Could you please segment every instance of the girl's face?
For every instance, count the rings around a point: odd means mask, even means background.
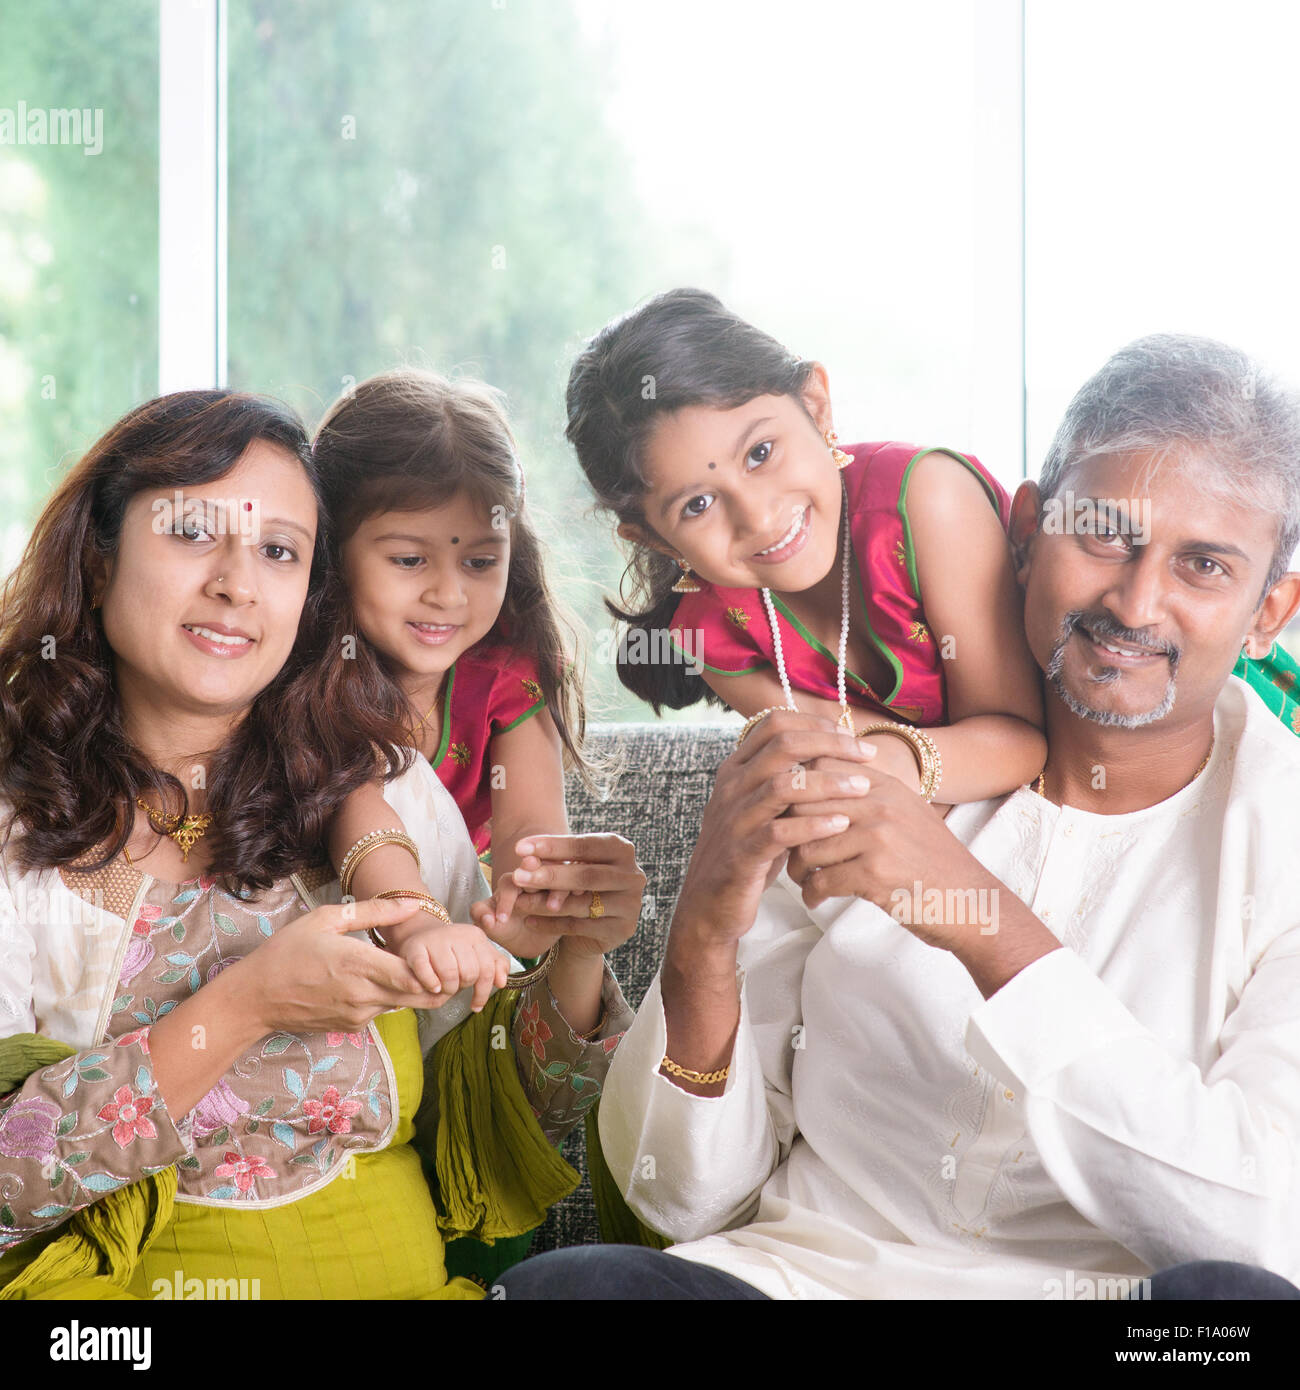
[[[117,550],[104,566],[101,597],[104,632],[112,650],[124,709],[139,718],[226,717],[241,714],[282,669],[294,645],[307,592],[317,525],[317,502],[302,463],[275,443],[255,440],[223,478],[187,489],[146,491],[133,497],[125,509]]]
[[[494,516],[463,495],[440,507],[417,511],[386,512],[367,518],[342,546],[342,562],[361,632],[387,660],[395,676],[407,686],[444,674],[462,653],[486,636],[498,617],[505,597],[510,555],[509,523],[494,524]]]
[[[644,464],[652,485],[642,507],[655,538],[631,528],[619,530],[664,551],[685,558],[697,574],[714,585],[739,588],[765,587],[794,594],[820,582],[833,567],[838,550],[842,496],[838,472],[820,429],[829,427],[829,403],[821,392],[807,403],[815,418],[810,419],[799,399],[789,396],[760,396],[730,410],[698,406],[680,409],[662,420],[649,438]]]

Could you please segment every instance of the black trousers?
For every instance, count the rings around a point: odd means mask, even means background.
[[[507,1300],[767,1300],[767,1295],[734,1276],[705,1265],[641,1246],[587,1245],[552,1251],[525,1260],[499,1276],[493,1289],[503,1289]],[[1300,1299],[1300,1289],[1282,1277],[1258,1267],[1223,1261],[1193,1261],[1168,1268],[1151,1276],[1151,1300],[1211,1300]]]

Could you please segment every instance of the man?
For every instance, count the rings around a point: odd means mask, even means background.
[[[1039,482],[1020,485],[1009,528],[1031,649],[1044,673],[1049,756],[1041,779],[1003,798],[954,808],[945,819],[898,781],[878,774],[829,723],[787,712],[769,715],[722,766],[674,916],[663,967],[616,1059],[601,1104],[601,1139],[611,1171],[641,1218],[679,1243],[664,1254],[620,1247],[565,1251],[524,1263],[504,1279],[509,1296],[738,1297],[1300,1297],[1300,1101],[1300,901],[1295,892],[1300,742],[1231,671],[1239,655],[1264,656],[1300,604],[1300,575],[1286,572],[1300,535],[1300,408],[1232,350],[1207,340],[1159,336],[1130,345],[1086,384],[1069,409]],[[846,779],[865,770],[872,785],[860,793]]]

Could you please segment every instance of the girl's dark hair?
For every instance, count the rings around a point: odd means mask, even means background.
[[[602,509],[649,532],[642,504],[650,485],[644,470],[644,447],[660,419],[690,405],[732,409],[760,395],[800,395],[814,367],[724,307],[712,293],[684,287],[658,295],[601,329],[574,361],[567,384],[567,434]],[[667,649],[652,634],[669,626],[680,597],[671,590],[682,572],[672,558],[641,543],[632,542],[618,597],[625,608],[606,598],[606,609],[626,627],[619,645],[617,671],[622,684],[660,712],[662,707],[683,708],[703,699],[722,703],[685,664],[627,661],[628,639],[637,627],[652,638],[635,646],[652,653]]]
[[[509,519],[511,552],[505,596],[497,621],[482,641],[500,643],[533,659],[547,707],[562,740],[565,763],[591,784],[592,765],[582,751],[585,721],[581,674],[576,665],[577,628],[550,588],[540,541],[525,508],[523,475],[501,393],[486,383],[468,378],[452,381],[429,371],[401,368],[368,379],[336,402],[318,428],[313,449],[321,475],[336,553],[366,518],[388,511],[423,510],[443,506],[462,492],[488,514]],[[370,642],[358,641],[355,666],[368,682],[385,684],[384,711],[406,719],[404,695]],[[339,610],[347,632],[359,635],[359,625],[346,595]]]
[[[271,442],[301,462],[320,504],[320,489],[303,425],[288,406],[224,389],[172,393],[135,408],[109,430],[62,481],[37,522],[20,562],[5,584],[0,615],[0,793],[13,807],[4,828],[6,839],[21,824],[13,854],[22,869],[64,867],[106,844],[102,854],[75,867],[87,871],[102,867],[123,851],[139,813],[135,798],[152,790],[163,807],[189,804],[179,779],[153,766],[125,735],[111,649],[91,597],[103,558],[117,552],[126,507],[141,491],[186,489],[224,478],[253,441]],[[322,506],[298,637],[286,663],[205,765],[212,873],[230,893],[265,890],[297,869],[322,863],[329,824],[346,795],[373,776],[377,750],[393,762],[401,753],[400,731],[375,715],[355,683],[345,679],[343,653],[326,639],[340,586],[331,566]]]

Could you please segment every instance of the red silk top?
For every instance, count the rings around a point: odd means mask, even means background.
[[[482,854],[491,843],[491,778],[490,747],[492,738],[521,724],[546,705],[535,664],[507,647],[480,643],[463,653],[448,671],[442,695],[441,736],[439,746],[430,761],[439,779],[456,801],[478,853]]]
[[[842,472],[847,491],[852,555],[852,581],[859,586],[868,618],[868,637],[885,660],[895,683],[873,700],[862,677],[846,669],[846,695],[850,705],[871,709],[903,722],[932,727],[946,723],[945,687],[940,654],[926,623],[920,601],[914,548],[907,511],[907,491],[914,465],[928,453],[943,452],[969,468],[982,483],[1005,531],[1009,522],[1010,496],[975,457],[951,451],[888,441],[841,446],[855,458]],[[701,661],[706,669],[726,676],[775,666],[774,644],[760,590],[724,588],[703,583],[701,592],[683,595],[672,620],[672,640],[678,650]],[[790,687],[837,702],[837,654],[818,642],[773,591],[772,598]],[[683,641],[682,630],[695,630],[694,640]]]

